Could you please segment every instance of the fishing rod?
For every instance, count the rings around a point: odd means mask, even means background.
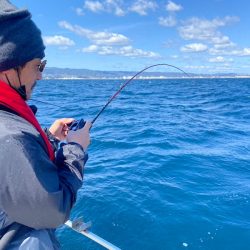
[[[161,63],[157,64],[151,65],[145,68],[138,72],[129,79],[116,91],[114,95],[110,97],[110,98],[100,111],[97,114],[91,122],[92,126],[101,114],[107,107],[119,94],[129,83],[139,75],[145,71],[151,68],[161,66],[166,66],[174,68],[180,71],[186,75],[188,77],[190,77],[190,75],[180,68],[170,64],[164,63]],[[70,125],[69,129],[72,130],[76,130],[80,129],[85,125],[85,121],[82,119],[75,121]]]
[[[123,84],[119,89],[108,101],[103,107],[92,121],[92,125],[94,124],[97,119],[100,115],[107,107],[118,95],[132,80],[142,73],[150,68],[151,68],[159,66],[167,66],[172,67],[176,69],[181,71],[182,72],[186,75],[189,76],[186,72],[179,68],[173,65],[168,64],[164,63],[159,63],[161,64],[155,64],[147,67],[138,72]]]
[[[110,98],[102,108],[97,114],[91,122],[92,126],[98,118],[104,111],[108,106],[119,94],[127,85],[139,75],[145,71],[151,68],[161,66],[166,66],[174,68],[180,71],[186,75],[188,77],[190,77],[190,75],[180,68],[176,66],[170,64],[164,63],[161,63],[157,64],[151,65],[141,70],[135,74],[130,78],[123,84],[121,86],[114,94],[114,95],[110,97]],[[81,120],[76,120],[70,124],[69,125],[69,130],[76,130],[80,129],[84,127],[85,123],[84,119],[79,119]],[[33,98],[29,99],[35,101],[42,103],[55,106],[61,108],[63,108],[61,106],[47,102],[36,99],[31,99]]]

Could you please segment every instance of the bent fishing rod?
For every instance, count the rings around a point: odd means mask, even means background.
[[[151,65],[143,69],[135,74],[130,78],[123,84],[121,86],[114,94],[114,95],[110,97],[106,103],[102,108],[97,114],[91,122],[92,126],[98,118],[104,111],[109,105],[120,93],[125,87],[139,75],[151,68],[161,66],[166,66],[174,68],[180,71],[186,75],[187,77],[191,77],[190,75],[180,68],[176,66],[170,64],[164,63],[161,63],[157,64]],[[85,123],[84,119],[80,119],[73,122],[69,125],[69,129],[72,130],[76,130],[80,129],[84,127]],[[61,106],[47,102],[36,99],[31,99],[31,100],[42,103],[55,106],[56,107],[62,108]]]
[[[159,66],[167,66],[172,67],[179,70],[185,74],[185,75],[189,76],[186,72],[179,68],[173,65],[168,64],[164,63],[160,63],[162,64],[155,64],[147,67],[138,72],[123,84],[119,89],[107,102],[103,107],[92,121],[92,125],[94,124],[97,119],[101,114],[107,107],[119,94],[129,83],[139,75],[145,71],[151,68]]]
[[[145,68],[138,72],[129,79],[123,84],[121,86],[115,93],[114,95],[110,97],[110,98],[103,107],[97,114],[91,122],[92,126],[98,118],[108,106],[120,93],[127,85],[139,75],[145,71],[151,68],[161,66],[166,66],[174,68],[180,71],[186,75],[188,77],[190,77],[190,75],[180,68],[170,64],[164,63],[161,63],[157,64],[151,65]],[[75,121],[70,125],[70,130],[75,130],[83,128],[85,124],[85,121],[82,119]]]

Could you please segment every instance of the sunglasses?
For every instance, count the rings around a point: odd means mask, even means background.
[[[39,73],[40,71],[42,73],[46,65],[47,61],[48,60],[45,60],[41,62],[38,66]]]

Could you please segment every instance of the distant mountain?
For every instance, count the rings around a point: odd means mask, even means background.
[[[44,79],[101,79],[115,79],[130,78],[138,72],[126,71],[101,71],[97,70],[79,69],[62,68],[50,67],[46,67],[43,76]],[[146,72],[141,73],[137,78],[179,78],[188,77],[184,73],[180,72]],[[238,75],[233,73],[223,74],[197,74],[189,73],[188,76],[198,78],[201,77],[241,77]],[[250,77],[249,75],[245,77]]]

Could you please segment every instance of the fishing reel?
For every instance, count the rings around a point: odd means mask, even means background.
[[[85,119],[79,119],[81,120],[77,120],[73,121],[70,125],[69,123],[69,130],[73,130],[74,131],[81,129],[85,126],[86,122],[86,121],[83,120]],[[83,160],[85,165],[87,161],[89,157],[88,158],[88,153],[85,152],[84,158]]]
[[[84,127],[86,122],[86,121],[83,120],[85,119],[79,119],[81,120],[76,120],[71,123],[69,127],[69,130],[71,130],[75,131],[80,129]]]

